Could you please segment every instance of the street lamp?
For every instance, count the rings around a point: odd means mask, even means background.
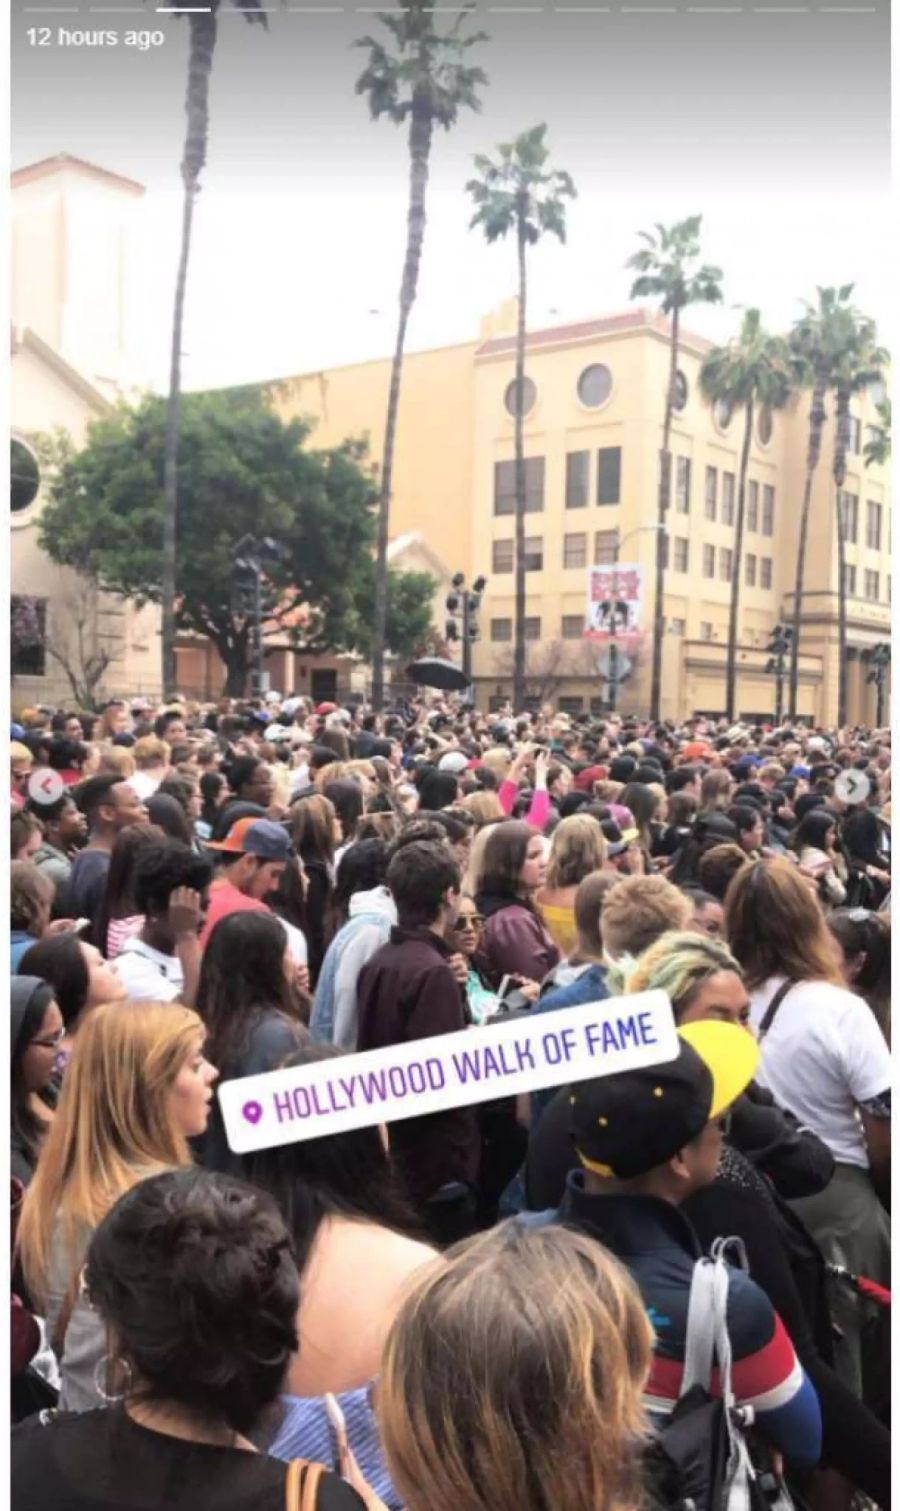
[[[665,528],[659,521],[639,526],[627,532],[621,539],[617,536],[614,552],[612,590],[611,594],[612,606],[610,617],[609,662],[609,712],[615,712],[617,703],[618,671],[617,619],[616,609],[618,589],[618,568],[623,544],[640,533],[658,533]]]

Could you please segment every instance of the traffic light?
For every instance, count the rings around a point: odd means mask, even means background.
[[[445,634],[448,641],[456,641],[459,637],[459,629],[457,623],[454,619],[447,619],[445,627]]]

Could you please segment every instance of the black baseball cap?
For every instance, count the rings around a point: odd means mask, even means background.
[[[570,1092],[572,1136],[581,1164],[594,1173],[625,1180],[635,1178],[666,1163],[737,1099],[753,1078],[759,1058],[759,1045],[749,1032],[738,1025],[709,1020],[689,1024],[679,1029],[680,1051],[677,1058],[667,1063],[574,1083]]]

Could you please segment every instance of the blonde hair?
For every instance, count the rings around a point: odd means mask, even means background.
[[[550,848],[546,885],[548,890],[577,885],[590,873],[601,869],[606,859],[607,848],[606,841],[599,823],[589,815],[574,814],[561,820],[553,831]]]
[[[124,781],[135,774],[136,766],[134,757],[130,748],[123,746],[117,746],[111,743],[102,743],[99,748],[100,760],[100,771],[118,774]]]
[[[483,790],[469,794],[461,799],[458,805],[471,815],[475,821],[476,829],[481,830],[485,825],[498,821],[502,821],[506,816],[497,792]]]
[[[636,960],[624,959],[610,968],[608,975],[609,990],[614,994],[630,994],[657,989],[665,991],[669,997],[677,1021],[688,1007],[695,992],[712,976],[722,972],[731,972],[741,977],[741,966],[724,943],[693,932],[670,932],[663,935]]]
[[[72,1274],[80,1263],[86,1239],[120,1196],[153,1171],[192,1164],[186,1138],[170,1121],[168,1103],[174,1081],[193,1050],[201,1046],[206,1033],[198,1014],[178,1003],[136,1001],[124,1006],[114,1002],[97,1007],[80,1022],[56,1112],[43,1144],[35,1174],[25,1194],[16,1240],[28,1288],[41,1304],[46,1304],[51,1247],[60,1241],[70,1257]],[[54,1231],[61,1218],[62,1233]]]
[[[611,958],[627,955],[635,957],[647,950],[663,933],[685,929],[692,916],[693,910],[690,900],[674,885],[660,876],[633,876],[620,881],[605,897],[602,909],[600,927],[606,955]]]
[[[153,735],[147,735],[138,739],[131,750],[137,770],[142,771],[169,764],[171,757],[171,748],[166,741]]]
[[[506,746],[496,746],[490,748],[482,754],[481,761],[483,766],[494,773],[502,781],[506,776],[512,761],[511,751]]]
[[[383,1443],[392,1478],[408,1511],[522,1511],[551,1504],[569,1511],[611,1511],[640,1505],[639,1449],[646,1427],[641,1398],[650,1365],[652,1333],[638,1290],[623,1266],[596,1240],[556,1225],[526,1230],[514,1219],[451,1250],[447,1259],[421,1272],[395,1320],[385,1347],[377,1401]]]

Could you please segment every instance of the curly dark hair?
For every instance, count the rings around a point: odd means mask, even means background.
[[[298,1271],[288,1232],[272,1198],[237,1179],[193,1168],[169,1172],[143,1180],[116,1203],[96,1230],[88,1252],[86,1280],[91,1302],[117,1340],[117,1349],[141,1381],[138,1398],[173,1401],[225,1422],[234,1431],[247,1433],[278,1397],[291,1355],[297,1348]]]

